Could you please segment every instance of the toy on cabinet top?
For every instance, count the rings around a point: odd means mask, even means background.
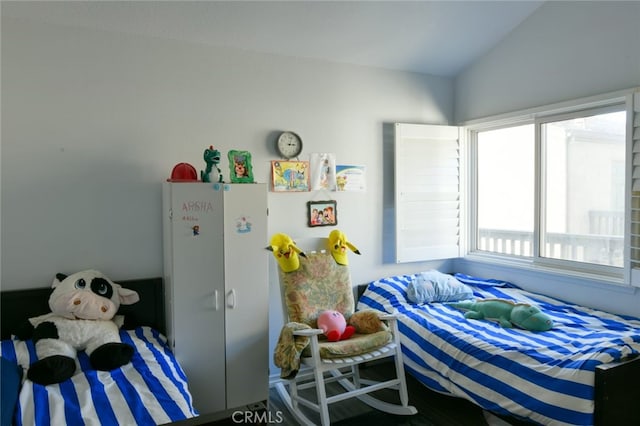
[[[217,182],[223,183],[223,178],[221,170],[218,166],[221,160],[221,156],[220,151],[216,149],[212,146],[204,150],[203,157],[206,164],[205,170],[200,172],[201,176],[202,182],[211,182],[211,174],[213,170],[213,167],[215,167],[218,173],[218,178]]]
[[[70,275],[57,274],[52,284],[53,290],[49,299],[50,313],[29,319],[16,334],[20,340],[33,339],[38,360],[30,365],[26,376],[33,382],[44,385],[59,383],[69,379],[75,373],[77,351],[85,349],[93,369],[107,371],[112,370],[129,363],[134,353],[133,347],[120,341],[119,328],[125,320],[120,316],[116,316],[119,306],[136,303],[139,299],[138,293],[113,282],[99,271],[87,270]]]
[[[196,170],[192,165],[188,163],[183,162],[175,165],[173,169],[170,178],[166,180],[169,182],[197,182],[197,174]]]
[[[253,183],[254,181],[251,160],[251,154],[247,151],[230,150],[228,153],[230,172],[230,181],[236,183]]]

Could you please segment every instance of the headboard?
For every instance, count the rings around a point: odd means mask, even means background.
[[[356,305],[357,303],[357,302],[364,293],[368,287],[369,284],[368,283],[366,284],[361,284],[356,287]]]
[[[163,286],[163,278],[147,278],[122,281],[117,282],[122,286],[137,291],[141,299],[133,305],[121,305],[117,314],[125,315],[125,328],[131,328],[144,325],[149,326],[164,334],[166,333]],[[18,326],[29,318],[41,315],[50,312],[48,301],[52,287],[5,291],[0,292],[0,325],[1,331],[0,338],[7,339],[14,333]]]

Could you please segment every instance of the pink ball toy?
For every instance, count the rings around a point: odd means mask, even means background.
[[[333,310],[325,310],[319,316],[317,321],[319,329],[322,329],[325,335],[329,341],[335,341],[348,339],[355,332],[355,328],[352,326],[347,326],[345,318],[340,312]]]

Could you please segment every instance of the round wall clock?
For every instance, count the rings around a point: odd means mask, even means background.
[[[286,159],[290,159],[294,157],[298,157],[302,150],[303,146],[302,141],[299,135],[293,132],[289,131],[284,131],[278,136],[276,143],[276,149],[279,154]]]

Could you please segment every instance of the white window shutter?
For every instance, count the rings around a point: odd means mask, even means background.
[[[460,256],[460,199],[460,153],[459,128],[452,126],[395,123],[395,147],[396,263],[452,258]]]
[[[632,106],[631,144],[631,187],[630,208],[628,208],[628,220],[630,229],[628,243],[629,248],[628,250],[629,264],[628,271],[629,277],[628,281],[631,285],[640,287],[640,92],[634,92],[632,99]]]

